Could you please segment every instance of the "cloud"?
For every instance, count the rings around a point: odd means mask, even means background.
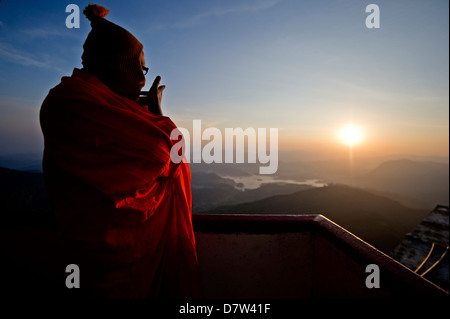
[[[25,66],[29,66],[56,71],[60,73],[62,70],[54,65],[54,61],[49,58],[43,61],[36,58],[28,53],[18,50],[9,44],[0,42],[0,59],[3,59],[7,61]]]
[[[222,7],[206,10],[176,23],[168,25],[160,25],[159,28],[187,28],[195,26],[201,23],[205,20],[222,16],[235,13],[243,13],[256,12],[269,9],[284,0],[258,0],[251,3],[246,3],[235,6],[230,6],[226,8]]]
[[[277,4],[281,0],[270,0],[272,1],[267,1],[250,4],[246,4],[234,7],[226,8],[218,8],[200,13],[192,17],[183,23],[187,26],[199,23],[200,22],[205,19],[217,17],[235,13],[256,12],[261,10],[265,10],[270,8]]]
[[[53,27],[54,28],[48,27],[44,28],[37,28],[27,29],[22,31],[24,34],[33,38],[46,38],[58,36],[67,37],[78,37],[77,35],[72,32],[71,33],[69,29],[64,29]]]

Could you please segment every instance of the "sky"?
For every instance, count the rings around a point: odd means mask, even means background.
[[[349,146],[339,141],[339,130],[349,123],[361,128],[362,140],[354,148],[355,152],[374,155],[405,154],[449,157],[449,2],[445,0],[369,1],[353,0],[332,1],[320,0],[247,0],[101,1],[97,2],[110,10],[107,19],[129,30],[143,43],[147,65],[150,69],[147,79],[147,90],[156,75],[160,75],[166,88],[163,98],[163,112],[180,127],[191,129],[194,120],[201,120],[202,127],[233,128],[278,128],[279,150],[314,154],[322,158],[345,155]],[[0,155],[43,151],[43,140],[39,124],[39,108],[49,90],[58,84],[62,76],[70,76],[74,68],[81,68],[82,45],[91,28],[87,19],[80,14],[80,28],[66,28],[66,5],[75,4],[82,10],[90,1],[35,1],[3,0],[0,4]],[[380,28],[366,28],[366,5],[376,3],[380,11]]]

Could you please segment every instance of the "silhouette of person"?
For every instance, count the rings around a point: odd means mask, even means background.
[[[105,19],[109,11],[104,7],[92,4],[85,7],[84,14],[90,21],[92,28],[83,45],[82,69],[75,68],[71,76],[62,78],[60,83],[49,92],[41,107],[40,120],[44,141],[43,171],[46,188],[56,216],[66,264],[77,264],[80,270],[80,295],[93,298],[190,298],[199,296],[197,255],[191,217],[190,169],[187,163],[173,163],[170,159],[170,149],[177,141],[170,140],[170,133],[177,128],[170,118],[162,115],[161,102],[164,86],[160,86],[161,77],[157,76],[148,92],[140,92],[145,84],[146,67],[142,44],[127,30]]]

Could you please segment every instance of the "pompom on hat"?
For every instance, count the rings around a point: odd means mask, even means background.
[[[135,86],[140,85],[139,89],[131,88],[133,95],[139,95],[139,92],[145,82],[145,78],[142,72],[140,59],[143,49],[143,45],[127,30],[111,22],[104,18],[108,15],[109,10],[102,6],[94,4],[90,4],[84,9],[83,13],[90,22],[92,29],[88,35],[83,46],[84,51],[82,57],[83,68],[88,72],[96,76],[103,82],[113,90],[123,95],[127,95],[130,90],[130,86]]]
[[[89,21],[91,21],[97,17],[104,18],[108,15],[110,11],[104,7],[99,5],[93,4],[89,4],[84,10],[83,12],[86,17],[87,17]]]

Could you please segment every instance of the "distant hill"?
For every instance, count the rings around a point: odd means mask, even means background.
[[[353,171],[349,170],[348,159],[335,160],[280,162],[277,177],[281,179],[291,179],[299,181],[310,179],[316,179],[331,183],[350,185],[366,188],[400,202],[409,207],[432,209],[437,205],[449,205],[449,165],[448,158],[418,157],[405,155],[405,157],[396,156],[376,157],[357,157],[354,162]]]
[[[258,200],[280,194],[290,194],[301,190],[310,189],[312,186],[284,183],[268,183],[262,184],[258,189],[249,189],[244,191],[237,189],[234,181],[223,178],[213,173],[194,172],[192,174],[191,186],[192,192],[192,211],[195,213],[217,207],[223,205],[233,205]]]
[[[49,209],[49,205],[44,186],[43,177],[42,173],[38,173],[21,171],[0,167],[0,195],[1,209],[16,210],[38,210]]]
[[[27,223],[31,224],[42,223],[46,224],[54,222],[49,201],[45,190],[42,173],[37,173],[21,171],[0,167],[0,212],[2,220],[2,225],[8,225],[18,223]]]
[[[405,207],[393,200],[356,188],[335,185],[326,187],[306,190],[286,195],[279,195],[256,201],[232,206],[225,206],[210,210],[204,213],[254,214],[321,214],[335,222],[382,251],[389,253],[403,239],[404,235],[413,229],[430,212],[426,210],[418,210]]]
[[[0,167],[8,168],[21,171],[38,172],[42,172],[42,153],[23,153],[19,154],[15,154],[5,155],[0,156]]]
[[[444,163],[415,161],[403,159],[403,160],[388,161],[381,164],[376,168],[358,180],[358,185],[386,192],[388,192],[410,197],[421,201],[431,209],[439,204],[449,206],[449,165]]]

